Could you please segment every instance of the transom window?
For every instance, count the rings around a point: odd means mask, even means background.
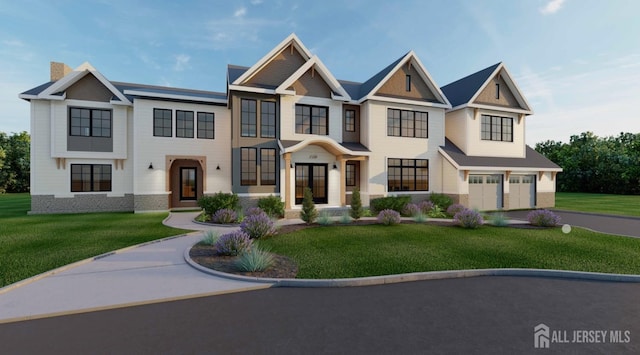
[[[101,137],[111,137],[111,121],[112,111],[110,110],[80,108],[69,108],[70,125],[70,136]]]
[[[424,159],[406,159],[388,158],[388,191],[428,191],[429,187],[428,160]]]
[[[241,99],[241,137],[256,137],[257,133],[257,104],[256,100],[246,99]]]
[[[261,101],[261,137],[268,138],[276,138],[276,103],[272,101]]]
[[[176,137],[189,138],[194,138],[194,113],[191,111],[186,111],[176,110]]]
[[[112,187],[111,165],[101,164],[71,164],[71,192],[88,192],[111,191]]]
[[[270,148],[263,148],[260,150],[261,158],[260,156],[261,164],[261,185],[276,185],[276,149]]]
[[[296,105],[296,115],[295,119],[296,125],[296,133],[307,134],[328,135],[328,107],[301,105]]]
[[[411,137],[422,138],[428,138],[428,113],[426,112],[401,110],[395,109],[388,109],[387,130],[387,136],[394,136]]]
[[[167,109],[154,109],[154,136],[165,137],[172,137],[172,111]]]
[[[345,126],[345,131],[352,132],[356,131],[355,130],[355,110],[346,110],[344,119],[346,120],[344,122]]]
[[[481,139],[484,140],[498,141],[513,142],[513,118],[509,117],[504,117],[485,115],[481,115]]]
[[[197,138],[202,139],[215,139],[215,128],[214,113],[198,112],[197,115],[197,127],[198,133]]]
[[[256,148],[241,148],[241,185],[257,185],[257,167],[256,152]]]

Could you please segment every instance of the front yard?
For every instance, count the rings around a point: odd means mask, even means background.
[[[632,216],[640,217],[640,195],[622,195],[604,194],[582,193],[576,193],[558,192],[556,195],[556,209],[561,210],[576,211],[597,213]]]

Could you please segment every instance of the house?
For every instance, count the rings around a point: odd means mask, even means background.
[[[51,63],[51,80],[19,95],[31,103],[31,213],[106,211],[153,211],[196,207],[197,198],[220,191],[237,193],[244,206],[254,205],[261,196],[279,195],[288,211],[300,210],[303,188],[310,187],[318,207],[348,206],[353,189],[359,188],[365,207],[372,198],[398,194],[411,196],[416,202],[427,198],[432,193],[447,193],[462,204],[486,209],[554,206],[555,176],[561,169],[524,145],[525,117],[532,112],[502,63],[439,89],[414,51],[405,54],[363,83],[337,80],[319,58],[311,53],[295,34],[291,34],[251,67],[228,65],[226,92],[201,91],[110,81],[87,62],[74,70],[61,63]],[[499,87],[499,95],[489,92]]]

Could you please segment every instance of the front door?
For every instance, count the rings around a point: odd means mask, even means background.
[[[180,200],[197,200],[197,192],[196,188],[197,184],[196,180],[197,178],[197,168],[185,167],[180,169]]]
[[[295,168],[296,180],[295,185],[296,195],[295,204],[301,204],[303,199],[304,188],[309,187],[312,191],[314,203],[326,204],[328,200],[327,197],[327,164],[296,164]]]

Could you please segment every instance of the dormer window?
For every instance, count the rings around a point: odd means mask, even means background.
[[[495,85],[495,99],[500,99],[500,85],[501,84],[497,83]]]
[[[405,88],[407,92],[410,92],[411,90],[411,75],[406,75],[405,84],[406,87]]]

